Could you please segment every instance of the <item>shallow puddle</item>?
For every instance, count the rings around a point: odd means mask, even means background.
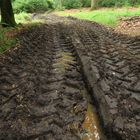
[[[90,104],[89,102],[88,107],[84,123],[83,124],[83,129],[82,140],[99,140],[103,139],[105,140],[105,137],[101,128],[98,117],[94,108],[92,104]]]
[[[58,67],[58,71],[62,73],[64,73],[66,69],[68,69],[70,66],[70,64],[75,64],[74,57],[73,58],[72,53],[66,52],[62,52],[64,51],[60,52],[59,56],[60,55],[61,56],[56,62],[54,65],[54,66]]]
[[[88,104],[87,112],[86,113],[85,120],[82,126],[82,132],[80,132],[80,135],[82,140],[106,140],[104,134],[103,136],[103,132],[100,126],[99,120],[95,109],[93,105],[89,103],[92,103],[92,101],[85,88],[85,90],[82,91],[83,97],[84,95],[87,100]],[[55,70],[60,71],[58,72],[62,74],[64,73],[66,69],[70,67],[70,64],[74,64],[76,63],[73,56],[72,57],[72,53],[62,51],[62,52],[59,53],[60,58],[58,59],[54,65],[55,66],[57,66],[57,69]],[[70,126],[71,129],[76,130],[78,129],[78,125],[76,124],[72,124],[74,125]]]
[[[93,106],[90,104],[88,104],[88,107],[86,116],[85,120],[83,124],[83,127],[85,131],[83,135],[83,138],[81,139],[86,140],[99,140],[100,139],[98,127],[97,124],[98,126],[97,121],[97,116],[96,116],[94,112],[93,114]]]

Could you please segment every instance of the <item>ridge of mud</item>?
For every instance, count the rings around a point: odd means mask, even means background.
[[[6,57],[4,61],[0,62],[0,135],[0,139],[8,140],[23,139],[33,139],[37,140],[56,139],[67,140],[80,139],[79,131],[85,118],[85,113],[87,109],[87,102],[82,93],[86,88],[84,82],[86,81],[89,90],[94,102],[96,101],[96,106],[100,116],[105,131],[109,140],[137,140],[139,136],[139,127],[140,121],[139,117],[140,93],[140,37],[130,37],[116,33],[112,29],[108,29],[96,23],[70,18],[64,18],[51,15],[46,18],[47,24],[32,29],[28,31],[23,32],[20,37],[22,48],[15,50]],[[80,71],[82,67],[83,73]],[[83,74],[85,78],[83,82]]]
[[[20,37],[21,45],[23,46],[21,49],[13,51],[0,65],[0,97],[1,95],[0,104],[0,139],[8,140],[35,139],[43,140],[50,139],[73,140],[80,139],[79,131],[84,119],[85,113],[87,109],[87,103],[82,93],[85,89],[81,76],[79,69],[79,65],[76,60],[73,50],[72,46],[68,45],[70,44],[62,34],[60,30],[57,26],[53,25],[44,25],[39,27],[36,27],[28,31],[23,32]]]
[[[131,38],[123,35],[123,38],[121,35],[117,36],[113,31],[107,33],[108,29],[100,26],[100,25],[81,20],[74,20],[73,25],[71,25],[69,32],[71,32],[71,36],[72,38],[80,58],[83,65],[84,72],[90,89],[91,89],[94,100],[96,100],[100,115],[104,126],[108,136],[112,139],[116,136],[116,139],[122,139],[126,140],[133,139],[138,140],[139,126],[140,121],[138,115],[139,117],[140,89],[140,55],[140,37],[135,37]]]

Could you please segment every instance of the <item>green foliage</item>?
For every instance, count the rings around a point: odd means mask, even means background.
[[[85,7],[90,7],[91,1],[92,0],[52,0],[53,2],[53,4],[56,10],[57,9],[61,10],[68,9],[78,8]]]
[[[91,0],[12,0],[13,2],[14,9],[15,13],[26,12],[30,13],[37,12],[46,11],[50,9],[57,9],[61,10],[68,9],[78,8],[85,7],[90,7],[91,5]],[[128,6],[140,5],[140,0],[99,0],[98,2],[98,6],[101,7],[110,7],[117,6],[115,7]]]
[[[25,12],[30,13],[44,11],[46,11],[50,9],[57,9],[61,10],[66,9],[78,8],[85,7],[90,7],[91,1],[92,0],[13,0],[13,5],[15,14],[16,13]]]
[[[30,24],[34,24],[43,23],[44,21],[40,19],[35,19],[37,18],[34,19],[32,14],[30,13],[20,12],[22,13],[15,14],[16,21],[18,24],[22,23],[23,24],[27,24],[25,25]],[[44,15],[45,15],[45,14],[44,13]]]
[[[52,0],[54,9],[59,10],[64,10],[64,8],[63,3],[62,5],[63,0]]]
[[[63,0],[62,3],[62,4],[65,8],[66,9],[80,8],[83,7],[90,7],[91,5],[91,0]]]
[[[128,6],[132,6],[140,4],[140,0],[99,0],[99,1],[98,5],[102,7],[102,6],[105,7],[110,7],[117,6],[115,7]]]
[[[82,4],[82,7],[90,7],[91,5],[91,0],[81,0]]]
[[[63,5],[66,9],[79,8],[82,6],[82,2],[81,4],[80,0],[63,0],[62,5],[63,3]]]
[[[15,0],[13,3],[14,11],[15,13],[19,13],[24,11],[25,12],[30,13],[37,12],[46,11],[50,9],[53,9],[53,4],[51,0]]]
[[[15,14],[15,18],[17,23],[26,23],[31,22],[31,14],[23,12],[17,14]]]

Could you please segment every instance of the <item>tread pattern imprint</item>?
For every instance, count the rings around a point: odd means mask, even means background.
[[[87,101],[84,96],[87,86],[96,103],[98,111],[106,133],[111,140],[112,140],[115,135],[116,140],[139,140],[140,124],[140,38],[136,37],[130,38],[124,35],[117,34],[112,30],[96,23],[72,18],[63,18],[50,16],[48,24],[38,26],[26,31],[22,32],[19,37],[22,47],[13,51],[13,52],[0,61],[0,140],[73,140],[81,139],[79,132],[81,125],[84,120],[87,107]]]
[[[73,42],[75,46],[83,64],[83,68],[89,85],[93,92],[93,96],[97,101],[99,109],[99,113],[103,122],[105,128],[109,136],[113,132],[119,139],[130,140],[136,140],[140,138],[139,134],[140,130],[140,85],[140,38],[136,37],[130,38],[123,35],[119,35],[108,29],[96,23],[92,23],[87,21],[72,19],[72,23],[69,32],[71,32],[71,37],[73,38]],[[64,28],[68,28],[67,26]]]
[[[85,88],[83,80],[80,71],[80,67],[78,63],[74,49],[69,40],[61,31],[58,25],[42,25],[39,27],[34,27],[28,31],[23,31],[19,38],[20,38],[22,47],[14,51],[2,61],[0,63],[0,140],[28,140],[32,139],[37,140],[51,140],[55,139],[60,140],[76,140],[81,138],[78,131],[85,117],[85,113],[87,109],[87,102],[83,94],[85,92]]]

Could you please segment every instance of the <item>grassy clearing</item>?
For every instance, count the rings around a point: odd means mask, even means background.
[[[101,9],[93,11],[87,10],[81,10],[83,9],[74,12],[71,10],[56,12],[58,15],[65,16],[71,16],[76,17],[82,19],[90,20],[91,21],[95,21],[102,24],[114,27],[115,26],[117,25],[118,21],[119,18],[122,17],[139,16],[140,14],[140,8],[122,8],[117,9],[113,8],[112,9],[108,8],[110,9]]]

